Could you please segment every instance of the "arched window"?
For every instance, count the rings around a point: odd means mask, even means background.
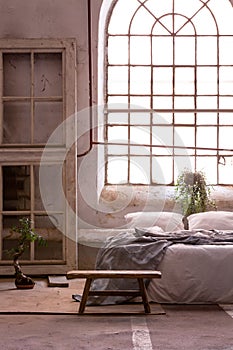
[[[126,0],[113,1],[105,30],[104,84],[105,120],[105,151],[106,163],[105,184],[129,183],[134,184],[173,184],[179,172],[186,168],[205,171],[209,182],[213,184],[233,184],[233,50],[233,12],[230,0]]]

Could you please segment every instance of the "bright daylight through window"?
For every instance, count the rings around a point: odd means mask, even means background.
[[[230,0],[143,0],[119,0],[114,2],[109,19],[106,25],[105,88],[105,153],[106,161],[105,184],[174,184],[179,172],[188,167],[193,170],[205,171],[209,184],[233,184],[233,145],[232,141],[233,121],[233,9]]]

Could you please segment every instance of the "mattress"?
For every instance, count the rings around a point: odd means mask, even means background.
[[[162,272],[162,276],[161,280],[152,280],[148,287],[148,294],[151,301],[162,303],[233,303],[233,245],[194,245],[176,244],[168,247],[164,256],[157,269]]]

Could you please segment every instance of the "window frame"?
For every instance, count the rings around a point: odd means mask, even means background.
[[[109,67],[119,66],[123,66],[127,67],[129,72],[131,66],[129,62],[123,65],[109,63],[108,56],[109,51],[108,44],[109,37],[113,37],[122,36],[123,34],[112,33],[108,33],[108,27],[115,7],[119,1],[114,1],[109,9],[108,16],[106,16],[105,39],[104,43],[105,47],[104,54],[104,87],[103,96],[105,108],[104,109],[104,118],[105,131],[104,135],[105,151],[105,176],[104,185],[114,185],[120,183],[108,181],[108,161],[112,155],[108,153],[108,146],[121,146],[119,141],[113,142],[109,141],[108,135],[109,129],[120,125],[120,123],[112,124],[108,124],[108,117],[109,113],[123,113],[128,114],[128,121],[131,113],[149,113],[151,123],[146,125],[152,127],[152,122],[153,118],[156,113],[164,114],[171,113],[173,117],[170,126],[173,136],[173,144],[169,145],[162,145],[172,153],[172,181],[165,183],[167,185],[174,185],[177,174],[175,170],[175,158],[184,156],[188,158],[192,155],[189,154],[192,150],[193,161],[191,165],[194,171],[198,169],[197,160],[206,157],[211,157],[216,160],[216,182],[212,184],[230,185],[230,183],[221,182],[220,176],[221,158],[225,161],[228,157],[232,157],[232,149],[219,147],[219,136],[222,125],[219,122],[219,114],[222,113],[232,114],[233,108],[220,108],[219,101],[219,96],[224,97],[224,94],[219,95],[219,84],[218,87],[218,93],[214,95],[218,100],[217,108],[201,108],[196,105],[192,108],[174,108],[174,91],[173,94],[173,102],[171,108],[156,108],[152,105],[148,108],[136,108],[130,104],[130,82],[128,79],[128,92],[125,94],[127,101],[123,109],[112,107],[109,103],[108,97],[115,94],[108,93],[108,71]],[[191,127],[190,123],[181,123],[175,124],[175,113],[193,113],[195,121],[193,126],[195,134],[194,133],[195,146],[188,146],[174,144],[175,132],[175,127]],[[215,127],[216,128],[217,142],[215,147],[199,147],[197,141],[197,136],[198,130],[204,130],[205,127]],[[130,148],[138,146],[130,142],[130,127],[135,125],[127,122],[124,126],[128,128],[128,139],[124,144],[128,149],[128,153],[124,155],[128,160],[127,180],[123,184],[139,185],[143,183],[130,181]],[[208,115],[216,113],[217,124],[208,124],[203,123],[199,125],[197,123],[197,113],[201,114],[205,113]],[[152,154],[156,146],[138,142],[139,146],[151,148],[148,156],[150,159],[150,181],[145,185],[164,185],[164,183],[159,183],[152,180]],[[227,36],[219,33],[217,29],[215,36],[219,47],[219,38]],[[196,101],[197,97],[202,95],[198,95],[196,89],[193,95]],[[212,65],[198,65],[195,63],[194,68],[204,66],[208,67]],[[128,38],[128,42],[130,42],[131,33],[124,34]],[[219,58],[218,63],[214,66],[220,69]],[[157,124],[158,125],[166,127],[167,123]],[[174,70],[174,62],[170,67]],[[143,123],[141,123],[135,127],[141,127]],[[181,149],[185,150],[184,154],[181,154]],[[149,65],[153,71],[154,65]],[[174,75],[173,77],[173,92],[174,90]],[[163,155],[156,155],[162,159]],[[212,151],[216,153],[213,156],[211,153]],[[191,164],[187,162],[187,168]],[[157,145],[158,149],[163,147]],[[233,67],[233,63],[229,66]],[[218,74],[218,82],[219,80],[219,72]],[[232,93],[229,97],[233,97]],[[229,126],[233,126],[232,122]],[[143,6],[142,2],[138,1]],[[119,158],[122,155],[118,154]],[[151,84],[153,85],[153,80]]]

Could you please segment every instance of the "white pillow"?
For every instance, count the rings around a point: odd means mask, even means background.
[[[159,226],[162,230],[166,232],[171,231],[175,231],[184,229],[184,227],[182,221],[183,216],[181,214],[172,212],[136,212],[132,213],[125,214],[125,218],[127,223],[127,227],[142,227],[147,228],[145,227]]]
[[[233,212],[223,211],[210,211],[208,212],[204,212],[193,214],[187,217],[189,230],[196,229],[204,229],[209,230],[213,229],[220,230],[233,230]]]

